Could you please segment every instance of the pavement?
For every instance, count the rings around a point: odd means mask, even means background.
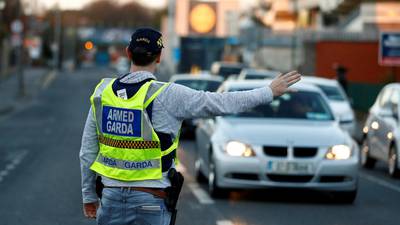
[[[1,98],[0,107],[0,117],[5,115],[17,109],[26,105],[34,99],[41,90],[46,88],[55,76],[56,74],[55,72],[46,68],[41,67],[37,68],[24,68],[24,85],[25,83],[24,95],[21,95],[20,92],[17,74],[14,72],[6,77],[1,77],[0,82],[0,94]]]
[[[78,156],[82,132],[89,106],[89,96],[100,79],[112,73],[105,69],[86,69],[73,72],[61,72],[24,107],[9,113],[6,118],[0,119],[0,225],[94,225],[95,221],[84,218],[82,212],[79,160]],[[178,169],[184,173],[186,178],[179,204],[177,225],[300,225],[398,225],[400,220],[400,180],[393,179],[388,176],[385,165],[379,164],[375,170],[360,170],[359,193],[354,204],[340,204],[332,202],[328,194],[309,191],[281,190],[269,189],[254,191],[232,191],[226,198],[212,199],[207,193],[205,184],[196,182],[194,178],[194,161],[196,153],[194,140],[183,140],[179,151],[181,163]]]

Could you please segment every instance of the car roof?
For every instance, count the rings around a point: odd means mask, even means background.
[[[217,75],[203,74],[175,74],[177,75],[173,75],[170,79],[170,82],[174,82],[177,80],[202,80],[215,81],[219,81],[221,82],[225,79],[222,77]]]
[[[400,89],[400,83],[396,82],[395,83],[391,83],[387,84],[384,88],[391,87],[389,88],[393,88]]]
[[[269,76],[274,75],[278,75],[279,73],[278,71],[268,70],[259,69],[255,69],[247,68],[248,69],[243,69],[241,72],[241,74],[253,74]]]
[[[263,80],[232,80],[226,81],[221,85],[225,87],[225,88],[229,90],[232,89],[253,89],[265,86],[270,84],[273,81],[270,79],[265,79]],[[312,84],[300,81],[292,86],[294,89],[302,91],[310,91],[314,92],[323,93],[322,92],[319,88]]]
[[[318,85],[338,86],[338,83],[336,79],[330,79],[321,77],[311,76],[304,75],[303,77],[302,75],[302,81]]]

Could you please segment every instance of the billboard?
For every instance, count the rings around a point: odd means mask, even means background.
[[[216,28],[218,19],[217,16],[217,6],[216,2],[191,1],[190,9],[189,14],[189,28],[190,34],[195,35],[212,35],[210,36],[216,35]]]
[[[382,32],[380,36],[379,47],[379,64],[385,66],[400,66],[400,32]]]

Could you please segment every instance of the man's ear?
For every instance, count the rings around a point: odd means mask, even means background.
[[[161,53],[157,55],[156,62],[157,64],[161,62]]]
[[[132,54],[127,46],[125,50],[126,52],[126,54],[131,61],[132,59]]]

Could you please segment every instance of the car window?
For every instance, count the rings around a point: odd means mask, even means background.
[[[389,101],[392,91],[392,89],[390,88],[385,88],[381,96],[380,97],[379,102],[379,106],[382,108],[390,108],[390,101]]]
[[[188,79],[186,80],[182,79],[180,80],[176,80],[175,83],[180,84],[193,89],[198,90],[209,91],[213,92],[216,91],[221,84],[222,83],[218,81],[204,80]]]
[[[397,90],[393,90],[392,94],[390,98],[390,104],[392,108],[397,107],[398,107],[399,101],[399,92]]]
[[[225,78],[229,77],[231,75],[239,74],[241,72],[242,68],[238,67],[227,67],[221,66],[219,69],[219,70],[217,74],[223,76]]]
[[[324,93],[328,98],[329,100],[338,101],[345,101],[346,99],[345,97],[338,87],[325,85],[317,85]]]
[[[266,75],[258,74],[246,74],[245,79],[249,80],[260,79],[272,78],[274,77],[271,73],[271,75],[264,74]]]
[[[275,99],[269,104],[259,106],[247,112],[237,114],[231,116],[238,117],[246,117],[279,118],[298,119],[318,121],[328,121],[335,120],[329,106],[322,96],[319,93],[306,91],[297,91],[299,92],[287,93]],[[239,91],[237,90],[230,90],[233,91]]]

